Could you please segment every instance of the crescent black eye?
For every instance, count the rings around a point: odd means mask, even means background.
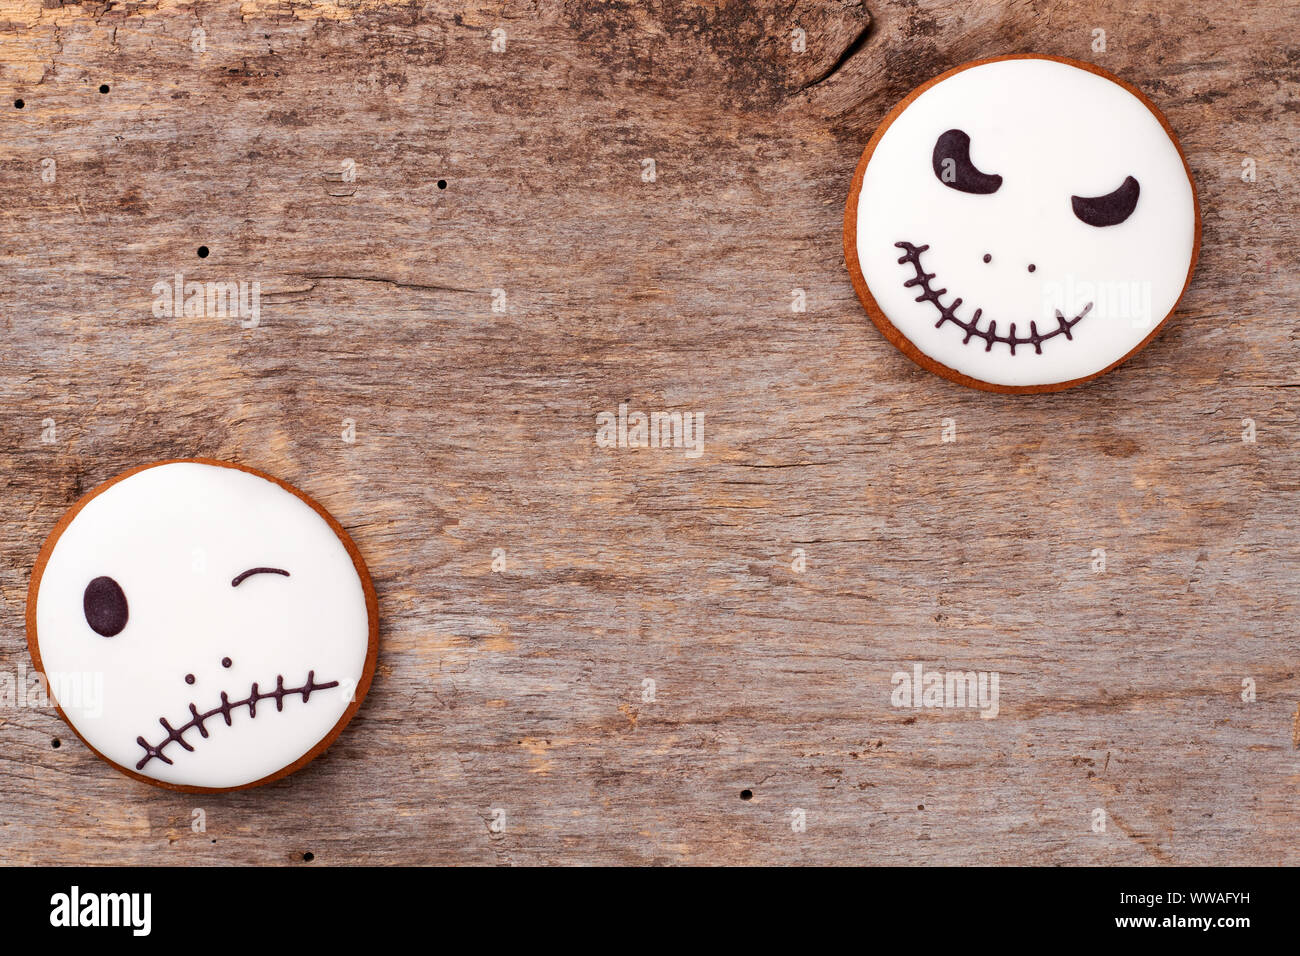
[[[960,129],[951,129],[938,136],[932,156],[932,164],[936,177],[943,183],[953,189],[970,194],[990,194],[997,191],[1002,183],[1002,176],[995,174],[986,174],[975,167],[969,158],[970,136]]]
[[[113,637],[125,628],[128,618],[128,606],[126,597],[120,585],[109,576],[100,576],[92,580],[85,589],[83,597],[84,614],[88,624],[95,632],[105,637]]]
[[[1075,196],[1071,197],[1072,208],[1076,217],[1086,224],[1096,227],[1102,227],[1119,224],[1126,220],[1135,209],[1140,194],[1140,185],[1134,177],[1128,176],[1116,190],[1103,196],[1090,198]]]

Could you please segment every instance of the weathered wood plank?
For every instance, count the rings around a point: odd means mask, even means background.
[[[1263,5],[944,3],[271,3],[41,4],[2,0],[1,268],[0,440],[4,449],[0,668],[12,674],[27,658],[21,621],[28,573],[45,534],[78,494],[135,463],[187,454],[229,458],[284,476],[327,504],[356,538],[374,573],[383,617],[381,665],[369,700],[329,756],[263,790],[202,799],[153,790],[111,772],[44,710],[0,708],[0,860],[18,862],[395,862],[764,862],[1297,863],[1297,534],[1297,48],[1286,12]],[[916,369],[877,334],[857,303],[839,253],[842,205],[859,151],[884,112],[915,84],[968,58],[1027,50],[1092,59],[1158,100],[1181,137],[1200,188],[1205,230],[1199,275],[1166,333],[1122,369],[1079,391],[1018,400],[967,391]],[[891,707],[891,675],[913,667],[1000,673],[1000,716]],[[705,414],[705,453],[596,448],[596,416],[620,405]],[[260,280],[264,294],[257,329],[228,318],[153,318],[151,286],[179,272],[195,280]],[[207,833],[190,831],[192,809],[207,810]],[[1090,832],[1094,807],[1108,811],[1107,832]],[[793,288],[806,290],[807,313],[790,311]],[[957,443],[939,441],[943,418],[955,420]]]

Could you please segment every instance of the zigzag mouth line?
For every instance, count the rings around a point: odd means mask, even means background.
[[[941,314],[934,328],[940,328],[949,321],[965,331],[964,344],[968,344],[972,338],[984,339],[986,352],[990,351],[995,343],[1007,344],[1014,357],[1017,345],[1033,345],[1036,354],[1042,354],[1042,343],[1061,335],[1072,341],[1072,329],[1090,312],[1094,303],[1090,301],[1073,319],[1066,319],[1060,309],[1055,312],[1057,327],[1045,333],[1039,332],[1035,321],[1030,321],[1030,336],[1016,336],[1016,323],[1010,323],[1008,335],[998,335],[996,320],[990,320],[986,329],[978,328],[983,309],[976,309],[970,320],[962,320],[954,314],[963,301],[959,296],[946,307],[939,298],[948,292],[946,288],[935,290],[929,285],[935,274],[925,272],[920,260],[921,254],[930,248],[929,244],[917,246],[906,241],[895,242],[896,247],[905,250],[905,254],[898,260],[899,264],[911,263],[916,275],[903,283],[905,288],[920,286],[922,293],[915,301],[930,301]]]
[[[250,717],[257,718],[256,704],[261,700],[275,699],[277,711],[283,711],[283,697],[300,694],[304,703],[308,701],[312,692],[337,687],[339,682],[318,683],[314,682],[314,671],[309,671],[306,683],[298,688],[285,688],[282,675],[277,675],[276,690],[268,692],[260,692],[258,683],[252,683],[249,696],[242,700],[230,701],[226,691],[221,692],[221,705],[201,714],[194,703],[189,704],[191,719],[180,727],[172,727],[165,717],[160,717],[159,722],[168,735],[155,746],[148,743],[143,736],[137,737],[137,743],[145,750],[145,755],[136,765],[136,771],[142,770],[151,760],[156,758],[170,766],[174,762],[162,752],[172,742],[179,743],[184,750],[192,752],[195,748],[182,737],[186,731],[197,728],[203,738],[209,737],[204,722],[220,713],[228,726],[232,724],[231,714],[235,709],[248,706]]]

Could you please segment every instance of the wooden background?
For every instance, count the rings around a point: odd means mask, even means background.
[[[47,532],[78,495],[130,466],[166,457],[208,455],[262,468],[301,486],[335,513],[360,544],[379,589],[383,641],[376,683],[357,719],[330,752],[298,775],[260,790],[200,798],[129,781],[92,756],[49,709],[0,708],[0,860],[11,863],[518,863],[1300,863],[1300,703],[1297,196],[1300,56],[1294,4],[948,2],[570,3],[1,2],[0,446],[3,450],[0,669],[27,663],[22,616],[30,567]],[[914,85],[970,58],[1026,50],[1089,59],[1152,95],[1180,135],[1199,186],[1205,227],[1200,268],[1182,307],[1158,340],[1117,372],[1072,393],[1016,398],[967,391],[912,366],[866,320],[841,259],[841,210],[857,157],[879,119]],[[594,417],[619,405],[705,413],[705,454],[597,449]],[[1001,714],[891,708],[891,674],[913,667],[1001,672]],[[261,281],[261,327],[221,318],[154,319],[151,287],[181,271],[188,279]],[[940,442],[941,419],[956,421],[957,443]],[[793,288],[806,289],[808,312],[791,312]]]

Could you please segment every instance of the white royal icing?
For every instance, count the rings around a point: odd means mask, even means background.
[[[363,584],[346,548],[327,522],[305,502],[267,479],[233,468],[179,461],[148,468],[109,487],[86,504],[53,545],[36,594],[36,644],[52,690],[69,722],[91,746],[116,764],[161,781],[194,787],[229,788],[251,783],[294,763],[325,738],[347,709],[365,669],[370,629]],[[96,633],[83,604],[88,584],[101,576],[113,579],[126,597],[127,622],[113,637]],[[191,751],[169,738],[159,719],[178,729],[192,721],[191,702],[201,714],[220,707],[223,690],[232,704],[249,698],[255,681],[260,695],[275,693],[279,677],[286,689],[303,688],[312,672],[314,685],[338,682],[338,686],[284,695],[280,711],[273,696],[257,701],[255,717],[246,705],[230,709],[230,726],[219,712],[203,721],[207,739],[195,725],[182,734]],[[233,587],[235,577],[252,568],[277,568],[290,574],[255,573]],[[140,736],[173,762],[149,758]]]
[[[1183,289],[1193,255],[1196,217],[1193,188],[1175,143],[1146,105],[1121,85],[1084,69],[1035,57],[986,63],[960,71],[921,93],[885,130],[866,166],[856,212],[858,262],[872,296],[889,321],[926,356],[972,378],[1005,387],[1056,384],[1093,375],[1129,354],[1172,311]],[[962,130],[969,138],[969,160],[980,173],[1002,176],[1000,187],[986,195],[960,191],[940,180],[933,165],[936,142],[948,130]],[[990,343],[944,316],[933,301],[915,301],[925,287],[904,284],[918,274],[898,242],[930,247],[917,255],[938,298],[961,322],[971,324],[976,309],[982,310],[976,328],[1006,338],[1014,321],[1017,339],[1031,338],[1031,320],[1041,336],[1058,329],[1057,310],[1070,322],[1091,302],[1091,308],[1063,334],[1032,344]],[[1077,217],[1071,197],[1096,198],[1115,192],[1131,176],[1140,188],[1130,216],[1117,224],[1092,226]],[[961,180],[960,164],[948,153],[944,171],[950,181]]]

